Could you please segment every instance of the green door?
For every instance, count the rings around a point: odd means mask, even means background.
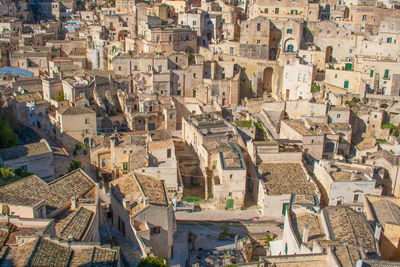
[[[352,64],[350,63],[346,63],[345,68],[345,70],[352,70]]]
[[[232,199],[228,199],[227,202],[227,207],[228,209],[232,209],[234,205],[234,200]]]
[[[349,81],[344,81],[344,87],[345,89],[349,88]]]
[[[289,203],[283,203],[282,211],[282,215],[284,215],[285,217],[287,208],[289,205]]]

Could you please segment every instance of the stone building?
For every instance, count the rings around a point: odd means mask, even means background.
[[[0,165],[4,168],[11,168],[15,170],[20,169],[24,172],[32,173],[42,178],[48,178],[52,177],[55,173],[54,169],[54,165],[53,150],[45,139],[42,139],[40,142],[23,145],[20,146],[2,149],[0,151]]]
[[[159,257],[170,259],[172,256],[173,240],[173,236],[176,229],[176,221],[172,202],[168,200],[164,182],[142,174],[136,173],[130,173],[110,183],[110,195],[111,201],[112,219],[114,227],[120,231],[122,235],[134,243],[136,248],[140,251],[144,258],[151,253]]]
[[[356,210],[361,211],[362,207],[361,203],[364,201],[365,195],[370,194],[377,195],[381,195],[382,191],[382,186],[379,181],[376,180],[374,173],[374,169],[368,166],[357,164],[349,164],[338,161],[332,161],[320,160],[318,163],[314,165],[314,173],[316,177],[325,189],[329,200],[328,205],[332,206],[337,205],[344,205],[353,206]]]

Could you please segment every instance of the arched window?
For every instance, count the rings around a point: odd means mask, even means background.
[[[290,28],[287,29],[287,34],[292,34],[292,29]]]
[[[287,47],[287,51],[289,52],[293,52],[294,50],[294,46],[291,44],[290,43]]]

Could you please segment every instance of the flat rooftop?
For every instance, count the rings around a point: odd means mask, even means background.
[[[335,132],[325,123],[321,123],[311,122],[310,120],[306,120],[306,122],[303,120],[287,119],[289,120],[284,120],[284,124],[285,123],[292,128],[297,132],[302,135],[316,135],[331,134],[335,134]]]
[[[222,119],[216,118],[210,115],[194,115],[196,116],[191,116],[187,118],[188,121],[197,128],[200,133],[204,136],[217,136],[221,135],[234,134],[234,128],[232,125],[228,124]]]
[[[246,169],[246,165],[243,157],[239,147],[235,144],[233,143],[229,143],[230,149],[230,150],[222,152],[220,152],[220,156],[221,164],[223,169]]]
[[[259,172],[265,177],[264,187],[269,195],[296,194],[311,195],[315,195],[317,191],[315,185],[310,181],[308,176],[300,163],[263,163],[259,165]]]

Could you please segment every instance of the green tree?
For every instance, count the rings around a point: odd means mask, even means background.
[[[6,119],[0,118],[0,148],[5,148],[12,147],[18,145],[18,140],[16,135],[10,126],[8,121]]]
[[[82,168],[82,162],[79,160],[73,160],[70,162],[69,171],[70,172],[71,172],[77,169]]]
[[[58,96],[56,97],[56,101],[58,101],[59,102],[64,100],[64,95],[63,91],[60,91]]]
[[[15,170],[11,168],[0,168],[0,186],[3,186],[28,176],[33,174],[22,170],[22,168],[17,169]]]
[[[145,259],[140,261],[138,265],[136,266],[141,267],[167,267],[169,266],[164,259],[156,257],[148,257]]]

